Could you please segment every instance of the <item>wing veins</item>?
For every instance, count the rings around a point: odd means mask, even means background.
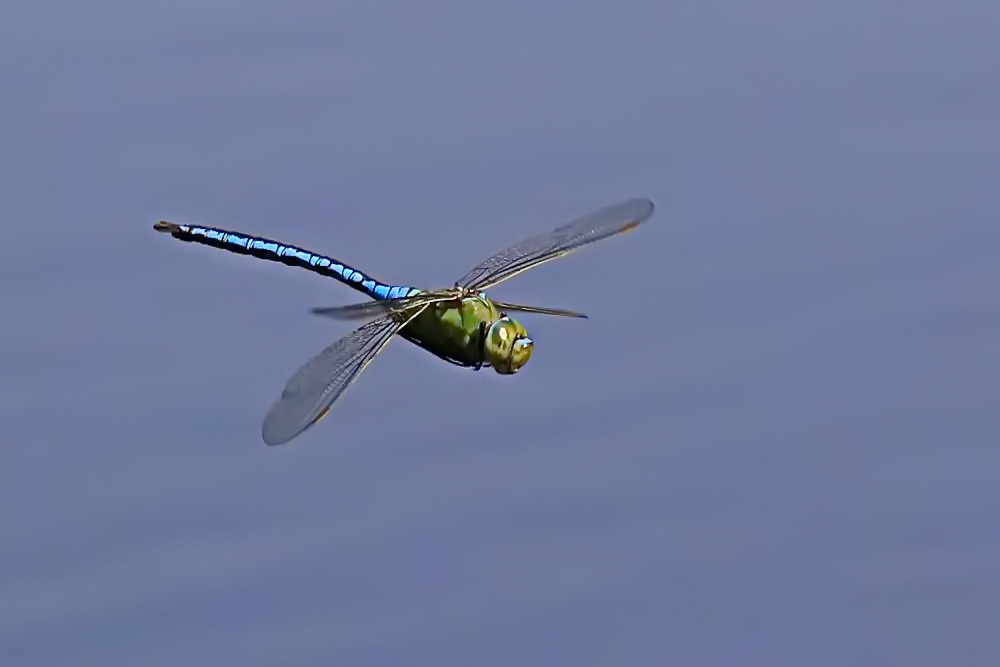
[[[586,245],[633,229],[653,214],[654,206],[648,199],[634,199],[621,202],[577,218],[550,231],[523,240],[483,261],[456,283],[470,289],[487,289],[539,265],[570,253]]]
[[[434,292],[429,292],[407,297],[392,299],[379,299],[342,306],[313,308],[311,312],[317,315],[342,320],[355,320],[384,315],[391,313],[403,313],[411,309],[453,299],[457,297],[455,290],[441,290]]]
[[[296,437],[322,419],[333,404],[404,326],[424,310],[425,306],[401,316],[389,315],[365,324],[333,343],[298,369],[287,382],[280,397],[269,410],[262,426],[262,437],[269,446],[283,444]]]
[[[516,304],[494,301],[494,304],[503,311],[513,311],[539,314],[588,319],[587,315],[579,312],[566,310]]]

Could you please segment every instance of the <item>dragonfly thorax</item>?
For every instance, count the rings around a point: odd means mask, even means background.
[[[525,328],[520,322],[504,315],[492,323],[487,332],[484,348],[486,359],[497,372],[503,374],[514,374],[530,359],[533,349],[533,340],[529,337]]]

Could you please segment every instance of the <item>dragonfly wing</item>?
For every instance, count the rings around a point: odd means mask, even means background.
[[[352,320],[365,319],[385,315],[391,312],[400,312],[434,303],[453,299],[458,296],[455,290],[443,290],[435,292],[423,292],[416,295],[402,298],[376,300],[336,307],[325,307],[311,309],[314,314],[335,319],[346,320]]]
[[[618,203],[576,219],[553,230],[524,240],[484,261],[456,283],[470,289],[486,289],[543,263],[567,254],[583,246],[632,229],[651,216],[655,207],[649,199],[633,199]]]
[[[393,311],[399,311],[405,309],[412,302],[417,302],[420,297],[407,297],[398,299],[375,300],[343,306],[315,308],[311,309],[314,314],[335,319],[350,320],[367,319],[373,317],[383,316]]]
[[[396,333],[424,309],[419,308],[401,318],[387,316],[365,324],[332,344],[300,368],[288,381],[279,399],[270,409],[263,422],[262,435],[267,445],[277,445],[286,443],[320,421],[328,412],[332,404],[384,348]]]
[[[494,301],[494,304],[503,311],[514,311],[577,318],[589,318],[585,314],[573,311],[540,307],[520,305]]]

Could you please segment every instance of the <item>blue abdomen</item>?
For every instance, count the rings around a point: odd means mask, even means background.
[[[333,278],[376,299],[404,297],[420,291],[409,286],[391,285],[379,281],[335,259],[277,241],[222,229],[160,221],[154,225],[154,229],[171,235],[179,240],[198,243],[215,247],[239,254],[251,255],[260,258],[306,269],[319,274]]]

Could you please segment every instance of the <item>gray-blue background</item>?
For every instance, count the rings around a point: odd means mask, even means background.
[[[1000,657],[1000,447],[1000,261],[1000,34],[997,2],[494,2],[26,2],[5,2],[0,24],[2,364],[0,500],[0,644],[3,665],[995,665]],[[531,364],[515,378],[458,370],[405,343],[394,342],[320,426],[285,448],[269,449],[259,440],[260,419],[294,368],[350,327],[308,315],[308,307],[352,302],[355,292],[308,273],[173,241],[150,229],[160,216],[265,234],[335,255],[387,280],[445,286],[495,249],[629,195],[651,197],[658,213],[638,232],[522,276],[495,292],[504,299],[585,310],[591,321],[525,317],[538,346]]]

